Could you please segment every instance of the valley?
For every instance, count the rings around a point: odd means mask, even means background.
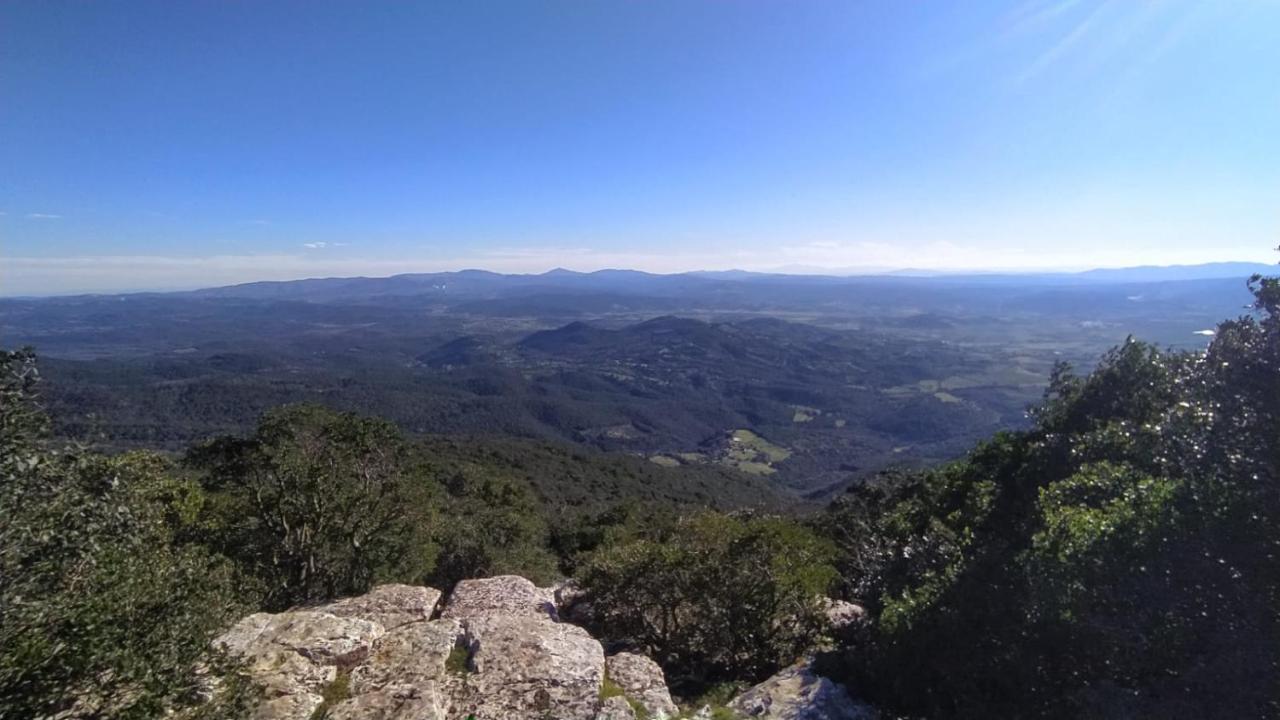
[[[923,467],[960,456],[980,437],[1027,425],[1026,409],[1038,401],[1055,362],[1087,369],[1104,350],[1131,335],[1173,348],[1204,347],[1208,338],[1195,334],[1249,299],[1238,267],[1189,278],[1100,279],[1071,276],[846,278],[744,274],[653,275],[623,271],[512,276],[472,271],[436,275],[262,283],[182,293],[0,300],[0,332],[9,346],[33,345],[42,358],[47,400],[60,436],[110,448],[179,448],[217,434],[241,432],[276,405],[309,401],[390,419],[409,432],[433,436],[515,438],[640,457],[660,466],[717,467],[762,478],[788,492],[819,499],[886,467]]]

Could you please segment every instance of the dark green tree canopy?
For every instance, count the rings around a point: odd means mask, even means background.
[[[266,415],[250,438],[220,438],[193,449],[185,459],[214,497],[207,515],[209,541],[261,580],[265,606],[278,609],[367,591],[376,580],[421,581],[432,565],[434,555],[430,535],[436,486],[426,476],[420,457],[395,426],[387,422],[312,406],[285,406]]]
[[[55,451],[45,433],[47,424],[37,402],[33,353],[0,353],[0,662],[0,719],[41,717],[90,718],[233,718],[245,715],[252,693],[231,662],[211,647],[211,638],[252,607],[240,592],[233,565],[204,548],[179,540],[201,504],[200,488],[175,477],[167,461],[147,452],[107,458],[68,447]],[[213,679],[219,679],[221,691],[210,694]]]
[[[1274,717],[1280,714],[1280,425],[1280,287],[1274,279],[1254,278],[1258,314],[1224,322],[1204,353],[1169,353],[1132,340],[1110,352],[1086,377],[1058,368],[1031,431],[998,436],[951,466],[856,488],[818,523],[838,540],[845,587],[872,605],[877,620],[846,659],[853,685],[891,710],[920,717]]]
[[[830,546],[796,521],[770,517],[741,517],[705,512],[635,536],[610,536],[580,567],[577,574],[599,633],[616,641],[636,645],[656,658],[668,672],[668,680],[682,690],[724,680],[757,681],[792,661],[816,641],[825,626],[820,604],[834,578]]]

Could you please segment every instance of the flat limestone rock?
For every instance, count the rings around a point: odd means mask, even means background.
[[[454,714],[474,713],[477,718],[530,718],[553,717],[557,720],[593,720],[600,705],[599,695],[604,673],[604,654],[600,644],[580,627],[554,622],[544,617],[490,616],[464,620],[466,646],[470,654],[469,671],[454,689]]]
[[[308,720],[322,701],[321,693],[337,677],[338,670],[358,663],[368,655],[375,641],[385,633],[382,625],[358,618],[342,618],[327,613],[303,610],[274,614],[259,613],[246,617],[215,641],[246,660],[250,674],[264,689],[265,699],[255,712],[256,720]]]
[[[327,709],[326,720],[447,720],[449,716],[447,703],[440,695],[436,687],[429,685],[411,684],[407,685],[388,685],[378,690],[361,694],[337,704]]]
[[[282,696],[266,700],[256,708],[252,716],[253,720],[309,720],[323,701],[322,697],[315,694],[306,693],[302,694]]]
[[[264,633],[275,624],[277,616],[269,613],[257,613],[244,617],[214,641],[224,647],[231,653],[243,655],[248,653],[249,649],[255,645]]]
[[[878,713],[868,705],[854,701],[843,686],[816,674],[807,660],[787,668],[742,694],[729,703],[729,708],[748,718],[765,718],[771,720],[878,720]]]
[[[457,645],[462,633],[462,626],[458,621],[449,619],[403,625],[389,632],[376,641],[369,656],[350,672],[351,691],[356,694],[375,692],[386,687],[427,686],[445,677],[447,658]]]
[[[385,633],[384,628],[376,622],[355,618],[342,618],[326,613],[307,611],[297,611],[278,614],[278,621],[263,635],[259,637],[259,644],[267,637],[272,644],[292,649],[316,663],[330,665],[352,665],[364,659],[369,652],[374,641]]]
[[[646,656],[626,652],[622,652],[606,658],[606,671],[609,678],[622,689],[626,696],[640,703],[651,718],[657,719],[676,717],[679,711],[670,694],[665,681],[664,673],[658,664]]]
[[[258,613],[245,618],[214,641],[233,653],[248,657],[285,650],[291,650],[318,662],[329,661],[334,664],[361,659],[368,651],[374,640],[384,634],[383,628],[376,623],[353,618],[339,618],[329,614],[310,611],[290,611],[277,614]]]
[[[463,580],[456,585],[445,606],[441,618],[473,618],[493,616],[514,617],[537,617],[558,619],[553,588],[537,588],[532,582],[522,577],[507,575],[483,579]]]
[[[318,664],[292,650],[265,648],[248,657],[247,671],[262,685],[266,697],[318,694],[337,677],[337,666]]]
[[[342,617],[353,617],[377,622],[387,630],[411,623],[429,620],[442,595],[439,590],[427,587],[418,587],[400,584],[388,584],[376,587],[366,594],[333,602],[313,609]]]
[[[322,707],[328,720],[461,720],[472,714],[479,720],[636,720],[636,716],[672,716],[675,712],[660,669],[643,655],[620,654],[609,660],[626,697],[600,698],[606,663],[601,645],[582,627],[556,621],[551,589],[538,589],[522,578],[510,576],[460,583],[441,619],[429,620],[440,594],[429,588],[382,586],[365,595],[310,608],[274,614],[260,613],[244,618],[216,641],[246,659],[250,675],[264,687],[264,698],[256,709],[255,720],[310,720],[341,680],[347,694]]]

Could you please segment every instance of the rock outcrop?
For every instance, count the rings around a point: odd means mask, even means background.
[[[377,641],[368,657],[349,671],[348,690],[350,697],[334,704],[329,710],[331,720],[366,718],[372,719],[411,718],[418,720],[432,720],[447,717],[452,704],[453,692],[457,682],[449,670],[449,658],[454,655],[463,628],[458,621],[443,619],[402,625],[389,632]]]
[[[370,655],[375,641],[386,633],[379,623],[360,618],[342,617],[322,612],[301,610],[272,615],[259,613],[244,618],[217,641],[232,652],[246,658],[250,674],[263,686],[265,700],[257,715],[262,718],[295,718],[307,720],[323,701],[322,693],[335,682],[340,671],[359,664]]]
[[[431,619],[442,593],[432,588],[391,584],[377,587],[365,595],[349,598],[312,609],[343,617],[357,617],[380,623],[387,631],[406,624],[425,621]]]
[[[538,617],[559,620],[554,590],[550,588],[539,588],[523,577],[507,575],[483,579],[466,580],[459,582],[450,596],[442,612],[443,618],[470,618],[494,616],[521,617]]]
[[[833,631],[840,632],[866,621],[866,609],[860,605],[841,600],[823,599],[823,613]]]
[[[437,720],[474,715],[477,720],[556,717],[565,720],[595,720],[598,714],[622,712],[615,702],[606,706],[600,697],[605,670],[603,647],[580,626],[557,622],[553,593],[517,576],[460,582],[437,619],[432,619],[441,594],[433,589],[396,585],[380,586],[367,594],[321,606],[273,614],[258,613],[245,618],[217,641],[248,661],[250,673],[265,687],[264,699],[257,713],[258,720],[310,720],[321,707],[329,720]]]
[[[559,620],[556,592],[514,575],[460,582],[438,613],[441,594],[434,589],[401,585],[381,586],[364,595],[319,606],[273,614],[259,613],[244,618],[216,641],[246,660],[249,671],[265,690],[255,720],[460,720],[473,716],[477,720],[656,720],[681,716],[658,665],[643,655],[623,651],[607,658],[600,643],[579,626]],[[814,674],[806,664],[788,669],[735,699],[728,707],[742,716],[794,720],[869,720],[871,710],[850,700],[842,687]],[[607,676],[611,692],[603,693]]]
[[[608,676],[627,696],[639,703],[653,720],[675,717],[679,711],[670,694],[661,667],[651,659],[642,655],[626,652],[621,652],[607,658],[606,667]]]
[[[744,692],[729,703],[730,709],[748,718],[765,718],[769,720],[876,720],[878,713],[871,707],[853,700],[842,686],[816,674],[809,661],[803,661],[785,669],[762,683]]]
[[[580,627],[532,617],[484,616],[463,619],[465,643],[470,654],[470,670],[454,697],[479,719],[486,718],[540,718],[545,716],[570,720],[592,720],[600,706],[600,694],[604,672],[604,654],[601,645]]]

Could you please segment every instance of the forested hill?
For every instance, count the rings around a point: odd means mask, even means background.
[[[303,661],[269,647],[251,658],[212,641],[245,616],[250,640],[281,619],[254,614],[306,607],[320,630],[388,605],[333,603],[391,582],[385,593],[404,598],[413,585],[452,589],[464,579],[516,574],[561,591],[535,608],[563,607],[604,646],[642,653],[658,663],[683,717],[741,718],[763,706],[738,692],[773,675],[818,691],[839,679],[854,697],[901,718],[1280,718],[1280,426],[1280,280],[1257,279],[1254,313],[1220,323],[1203,351],[1169,351],[1132,339],[1113,348],[1086,374],[1059,365],[1024,431],[994,433],[957,461],[917,471],[881,473],[853,486],[818,514],[780,514],[751,502],[758,489],[733,470],[660,466],[642,458],[611,459],[530,445],[410,437],[388,421],[307,404],[276,408],[246,431],[191,445],[178,458],[142,451],[112,455],[58,441],[42,406],[39,364],[30,352],[0,352],[0,624],[0,712],[4,717],[242,719],[280,698],[281,689],[256,684],[276,671],[309,678],[284,695],[342,708],[354,693],[376,701],[363,677],[338,667],[366,656],[335,653],[333,635]],[[439,663],[464,685],[476,667],[475,629],[447,619]],[[593,674],[589,706],[623,693]],[[585,633],[537,621],[558,639]],[[356,617],[366,638],[386,628]],[[855,703],[843,699],[832,717],[850,717]],[[519,627],[505,641],[529,644]],[[786,670],[801,655],[813,662]]]
[[[479,272],[256,284],[196,292],[0,301],[0,337],[15,346],[33,344],[42,359],[46,399],[60,436],[107,447],[179,449],[214,435],[247,432],[265,411],[282,404],[306,402],[387,418],[411,433],[515,437],[640,456],[656,464],[737,469],[806,495],[829,493],[887,467],[920,467],[958,457],[975,441],[998,430],[1027,427],[1026,407],[1037,401],[1059,360],[1088,368],[1104,350],[1131,335],[1176,348],[1203,347],[1216,320],[1236,314],[1250,300],[1240,267],[1179,269],[1171,281],[1152,270],[1088,275],[831,278],[741,273],[664,276],[622,271],[511,276]]]
[[[544,506],[563,516],[597,512],[625,503],[667,508],[702,507],[730,510],[766,508],[774,512],[801,508],[801,503],[763,478],[715,465],[694,465],[683,467],[666,467],[632,455],[599,452],[553,443],[486,437],[430,436],[420,439],[420,447],[433,471],[440,477],[453,478],[474,475],[528,485]]]

